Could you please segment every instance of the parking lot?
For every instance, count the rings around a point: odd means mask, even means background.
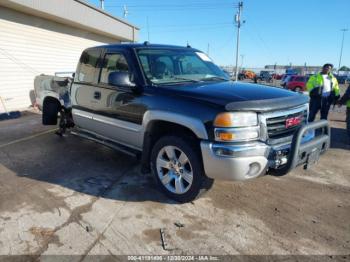
[[[135,159],[92,142],[69,135],[63,138],[54,135],[52,127],[42,127],[40,114],[28,112],[19,119],[0,122],[0,255],[33,255],[33,259],[48,255],[77,255],[68,259],[81,261],[93,255],[177,254],[246,255],[341,255],[342,260],[349,259],[350,247],[350,147],[346,145],[345,117],[344,110],[336,109],[331,112],[332,138],[331,149],[321,159],[318,165],[305,172],[301,167],[284,177],[267,176],[247,182],[217,182],[209,193],[192,203],[180,204],[170,201],[159,193],[150,175],[141,175],[138,163]],[[164,234],[162,242],[161,229]]]

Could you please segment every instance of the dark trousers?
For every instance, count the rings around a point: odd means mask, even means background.
[[[315,119],[316,115],[320,109],[321,116],[321,119],[323,119],[327,120],[329,110],[331,105],[329,97],[311,97],[310,101],[309,110],[309,117],[308,121],[312,123]]]
[[[348,106],[347,110],[346,119],[347,128],[347,132],[349,141],[350,143],[350,109]]]

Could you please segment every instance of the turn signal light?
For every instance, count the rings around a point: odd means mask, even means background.
[[[222,113],[218,115],[217,116],[214,122],[214,126],[221,127],[231,127],[233,124],[232,118],[232,114],[230,113]]]
[[[234,140],[235,136],[233,133],[219,133],[218,135],[220,140],[225,141],[230,141]]]

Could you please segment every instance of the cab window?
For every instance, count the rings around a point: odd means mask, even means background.
[[[89,83],[93,83],[99,59],[100,54],[100,50],[87,50],[82,53],[82,54],[79,61],[79,72],[77,75],[78,81],[83,82]]]
[[[103,65],[101,70],[100,83],[108,84],[108,82],[109,74],[113,72],[129,72],[129,67],[125,57],[123,54],[115,53],[113,54],[106,54],[104,60]]]

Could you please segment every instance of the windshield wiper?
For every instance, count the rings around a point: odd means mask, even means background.
[[[228,79],[223,77],[217,76],[209,76],[211,77],[206,77],[199,80],[204,81],[219,81],[217,80],[229,81]]]
[[[177,77],[171,78],[174,80],[184,80],[182,81],[170,81],[163,83],[159,83],[157,84],[164,85],[180,84],[182,84],[187,82],[196,83],[200,82],[202,81],[192,79]]]
[[[195,82],[196,83],[201,81],[193,79],[178,77],[174,77],[171,79],[180,80],[185,80],[191,82]]]

